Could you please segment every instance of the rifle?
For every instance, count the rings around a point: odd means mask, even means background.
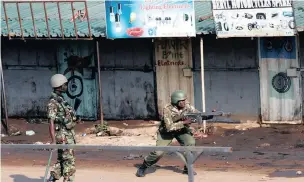
[[[75,101],[74,105],[74,109],[76,112],[79,107],[81,105],[79,104],[83,101],[78,98],[76,98]]]
[[[232,116],[231,115],[231,113],[229,112],[226,113],[221,111],[214,111],[210,112],[206,112],[190,113],[186,113],[181,116],[185,119],[191,119],[192,123],[195,123],[202,124],[203,120],[206,120],[207,122],[218,123],[222,123],[239,124],[240,122],[240,120],[234,120],[228,117]],[[214,118],[218,116],[225,117],[227,118],[222,119],[216,118]]]
[[[81,100],[78,98],[75,99],[74,108],[75,112],[76,112],[80,105],[82,101],[83,100]],[[80,116],[76,115],[77,120],[80,118],[78,117]]]

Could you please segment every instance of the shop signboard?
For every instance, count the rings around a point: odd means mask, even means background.
[[[105,3],[106,12],[105,19],[106,17],[107,38],[113,39],[122,38],[143,38],[166,37],[193,37],[196,35],[195,25],[194,2],[191,0],[133,0],[128,1],[106,0]]]
[[[217,37],[219,38],[236,37],[250,37],[289,36],[293,36],[296,34],[294,17],[292,5],[292,0],[212,0],[212,6],[213,14]]]

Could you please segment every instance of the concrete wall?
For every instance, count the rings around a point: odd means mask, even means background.
[[[256,40],[241,38],[216,39],[214,35],[210,35],[208,36],[204,36],[204,53],[205,75],[205,87],[206,107],[206,111],[213,109],[223,110],[246,116],[257,116],[259,112],[260,101],[259,94],[259,81],[257,51],[257,45]],[[193,46],[194,56],[194,66],[195,106],[200,109],[202,108],[201,86],[200,57],[200,40],[196,39]]]
[[[21,41],[5,41],[2,39],[1,59],[2,58],[4,73],[4,79],[7,102],[9,116],[22,117],[45,116],[46,106],[47,100],[51,92],[51,88],[49,84],[49,80],[52,74],[56,73],[56,48],[52,41],[48,41],[47,47],[44,41],[29,41],[25,42]]]

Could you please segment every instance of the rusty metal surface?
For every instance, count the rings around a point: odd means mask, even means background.
[[[7,104],[6,99],[6,94],[4,82],[3,70],[2,63],[2,58],[0,58],[0,84],[1,82],[0,87],[0,113],[3,113],[2,112],[2,104],[1,102],[3,97],[3,105],[5,117],[5,126],[2,126],[5,128],[6,132],[6,134],[10,135],[9,131],[8,114]],[[0,115],[1,125],[2,123],[2,121],[1,114]]]
[[[10,32],[9,24],[8,23],[8,18],[6,8],[5,3],[2,4],[3,9],[2,13],[3,11],[5,18],[5,22],[7,29],[7,33],[9,39],[10,39],[10,33],[9,34],[8,32]],[[2,26],[1,31],[1,35],[2,33],[4,28],[3,24],[3,20],[2,19],[2,23],[1,26],[2,24],[1,28]]]
[[[43,2],[43,6],[45,15],[45,20],[47,29],[48,37],[51,38],[50,33],[50,29],[48,21],[48,18],[46,6],[45,2]]]
[[[1,34],[3,36],[8,36],[14,38],[22,39],[22,33],[25,38],[53,39],[55,40],[59,38],[71,39],[85,39],[87,40],[92,39],[92,36],[97,37],[105,37],[104,5],[104,1],[62,1],[61,1],[3,1],[2,16],[1,27],[2,25]],[[73,2],[75,13],[72,12],[71,3]],[[16,6],[16,2],[19,4],[19,12]],[[73,14],[76,16],[75,23],[73,20]]]
[[[75,20],[75,16],[73,2],[71,2],[72,17],[72,19],[73,21],[75,34],[74,34],[77,40],[78,36],[77,27]]]
[[[62,38],[63,40],[65,37],[62,23],[62,19],[61,14],[59,2],[57,2],[58,13],[60,25],[61,32]]]
[[[19,23],[21,34],[21,38],[24,39],[23,29],[22,26],[22,22],[20,14],[19,3],[16,3],[17,10]]]
[[[103,125],[104,124],[103,117],[103,109],[102,105],[103,107],[102,100],[102,86],[101,77],[100,62],[100,56],[99,47],[99,43],[100,42],[96,41],[96,46],[97,60],[98,74],[98,78],[99,94],[99,105],[100,113],[99,111],[100,117],[100,121],[101,123],[99,124]]]
[[[85,1],[85,12],[87,16],[88,26],[89,33],[89,37],[92,38],[91,28],[89,27],[91,27],[90,24],[89,11],[88,10],[87,1]]]
[[[34,18],[35,20],[33,12],[32,3],[30,3],[30,8],[32,19],[34,31],[35,37],[36,39],[37,37],[36,27],[35,23]]]

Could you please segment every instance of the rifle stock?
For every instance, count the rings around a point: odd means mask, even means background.
[[[83,100],[81,100],[77,98],[75,100],[74,106],[74,110],[77,111],[82,101]]]
[[[75,113],[77,111],[82,101],[83,100],[81,100],[78,98],[75,99],[74,107]],[[77,120],[80,118],[78,117],[80,116],[76,115]]]

